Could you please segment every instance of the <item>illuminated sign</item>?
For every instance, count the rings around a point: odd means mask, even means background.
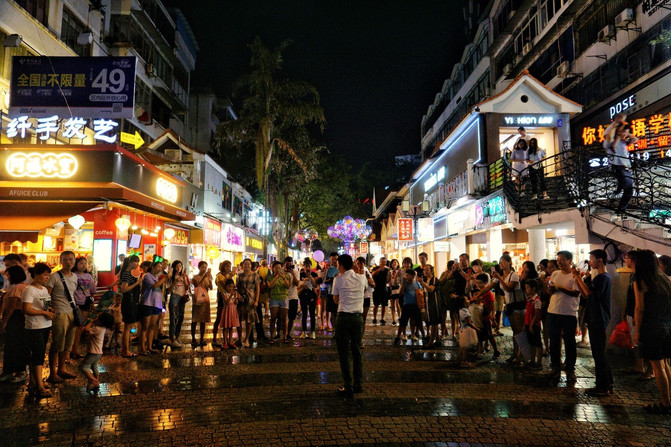
[[[397,220],[398,234],[398,241],[413,241],[413,220],[409,218],[400,218]]]
[[[642,118],[631,120],[630,124],[632,128],[631,134],[639,139],[636,145],[630,145],[628,150],[643,149],[649,149],[655,147],[661,148],[671,146],[671,113],[665,114],[657,114]],[[581,135],[582,141],[584,145],[592,145],[596,143],[603,143],[605,136],[605,131],[608,126],[600,125],[597,128],[589,126],[583,127]]]
[[[221,242],[221,237],[222,227],[220,222],[208,218],[204,218],[203,227],[203,244],[208,245],[220,246]]]
[[[168,244],[182,246],[187,246],[189,243],[190,230],[181,228],[174,226],[166,225],[166,229],[170,228],[174,230],[174,236],[167,241]]]
[[[156,182],[156,192],[158,196],[172,203],[176,202],[178,197],[178,191],[176,185],[168,181],[163,178],[159,178]]]
[[[646,162],[652,158],[671,158],[671,149],[663,149],[661,150],[638,151],[629,155],[630,159],[633,159]],[[609,156],[605,156],[601,157],[597,157],[589,159],[589,167],[597,168],[600,167],[605,167],[609,166],[611,161]],[[631,151],[633,145],[629,147]]]
[[[637,95],[633,94],[629,96],[609,107],[610,117],[612,120],[615,114],[624,112],[636,104],[636,96]]]
[[[222,231],[221,245],[225,250],[243,252],[244,248],[245,237],[244,230],[238,227],[228,224],[223,224]]]
[[[83,118],[76,117],[65,119],[66,118],[59,119],[59,115],[54,115],[49,117],[35,118],[25,115],[11,119],[6,128],[6,136],[9,138],[26,138],[29,129],[34,129],[36,135],[42,141],[46,141],[59,135],[65,139],[78,139],[82,140],[86,138],[84,131],[87,127],[88,121]],[[89,128],[94,132],[93,140],[108,143],[115,143],[118,137],[116,130],[120,124],[117,121],[101,118],[90,120],[90,124]]]
[[[260,240],[246,236],[245,241],[246,239],[246,245],[250,248],[261,250],[263,249],[263,242]]]
[[[508,115],[503,117],[504,126],[550,126],[554,125],[556,116],[552,115]]]
[[[361,254],[367,254],[368,252],[368,243],[366,242],[361,242],[360,245],[360,250],[359,250]]]
[[[446,172],[446,166],[441,166],[436,173],[432,173],[428,179],[424,183],[424,189],[425,193],[434,187],[437,183],[445,178]]]
[[[65,153],[27,153],[19,152],[9,156],[6,162],[6,170],[9,175],[20,178],[24,177],[33,178],[55,178],[66,179],[71,177],[76,173],[78,166],[77,160],[73,155]]]
[[[433,218],[429,217],[427,218],[421,218],[417,220],[418,226],[417,230],[418,236],[418,241],[433,241],[434,237],[434,227]]]

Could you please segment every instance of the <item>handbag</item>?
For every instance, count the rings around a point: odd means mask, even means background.
[[[513,311],[518,311],[525,310],[526,306],[526,298],[519,282],[518,285],[511,294],[511,300],[506,306],[506,314],[511,315]],[[512,276],[513,272],[509,275],[508,282]]]
[[[85,326],[86,320],[85,320],[81,311],[77,306],[73,299],[67,286],[65,280],[63,273],[60,271],[58,271],[64,290],[64,292],[73,310],[73,321],[75,326]]]
[[[424,294],[424,290],[420,288],[419,288],[415,290],[416,299],[418,308],[420,309],[424,309],[425,303]]]
[[[622,320],[614,329],[609,340],[610,343],[621,348],[626,349],[633,349],[634,347],[631,337],[630,329],[628,324],[626,320]]]
[[[198,286],[197,286],[194,291],[194,297],[195,303],[196,305],[205,304],[203,303],[209,302],[209,296],[207,291],[204,287]]]
[[[515,339],[519,348],[520,357],[521,356],[525,362],[531,360],[531,347],[527,335],[525,331],[524,331],[514,335]]]

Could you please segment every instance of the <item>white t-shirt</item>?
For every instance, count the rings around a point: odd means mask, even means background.
[[[579,296],[571,296],[559,291],[555,291],[551,297],[548,309],[548,313],[571,316],[576,316],[579,308]],[[555,287],[561,287],[570,290],[580,290],[575,279],[571,273],[565,274],[560,270],[558,270],[552,273],[551,280],[554,283]]]
[[[47,310],[51,302],[51,297],[48,291],[45,287],[38,287],[30,285],[26,287],[21,298],[23,303],[32,303],[31,308],[42,311]],[[52,327],[52,321],[41,315],[31,315],[25,314],[25,329],[42,329]]]
[[[520,282],[519,274],[515,272],[512,272],[503,278],[508,283],[515,281],[517,282],[517,287],[516,285],[515,290],[521,289]],[[513,291],[509,292],[502,287],[501,288],[504,293],[505,300],[505,304],[509,304],[513,299],[512,294],[513,296]],[[494,278],[493,282],[499,285],[499,280]]]
[[[297,300],[299,299],[298,294],[297,287],[298,286],[294,285],[294,281],[292,278],[290,287],[288,290],[287,295],[287,299],[290,300]],[[296,269],[294,268],[290,273],[292,274],[294,278],[298,279],[300,278],[298,273]]]
[[[369,272],[368,268],[364,267],[364,273],[360,276],[363,276],[365,280],[366,284],[366,287],[364,291],[364,298],[371,298],[373,294],[374,290],[374,287],[369,284],[368,281],[367,275],[370,276],[370,272]]]
[[[46,286],[52,289],[52,293],[51,294],[53,301],[52,305],[56,313],[72,314],[73,310],[70,301],[67,297],[60,277],[59,272],[53,272],[50,276]],[[78,276],[71,272],[70,275],[63,274],[66,284],[70,293],[70,297],[74,298],[74,293],[77,289],[78,285]]]
[[[338,295],[339,299],[338,308],[338,312],[353,313],[363,313],[363,308],[364,290],[366,286],[366,279],[364,275],[357,274],[351,269],[334,278],[332,293],[334,296]]]
[[[106,328],[100,326],[92,325],[88,330],[89,334],[88,354],[103,354],[103,346]]]

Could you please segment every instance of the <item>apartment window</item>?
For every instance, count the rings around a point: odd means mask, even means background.
[[[147,85],[138,77],[136,77],[135,96],[135,105],[142,108],[146,111],[151,114],[152,95],[151,91]]]
[[[47,27],[48,22],[47,11],[47,5],[48,7],[47,0],[15,0],[19,5],[38,21]]]
[[[63,17],[61,35],[61,40],[72,49],[73,49],[78,56],[89,56],[91,53],[91,44],[82,45],[76,42],[78,37],[81,33],[91,32],[86,27],[69,9],[64,7],[63,10]]]

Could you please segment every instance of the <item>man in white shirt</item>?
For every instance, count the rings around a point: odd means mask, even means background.
[[[361,349],[361,345],[363,330],[363,311],[364,291],[367,282],[365,276],[356,274],[353,270],[353,261],[351,256],[345,254],[338,257],[338,265],[339,275],[334,278],[332,293],[335,302],[338,306],[335,335],[336,342],[344,385],[338,388],[339,393],[346,396],[362,392],[363,360]],[[350,363],[353,363],[353,373],[350,372]]]
[[[575,337],[577,322],[577,314],[579,307],[579,287],[572,273],[571,265],[572,259],[572,253],[560,250],[557,254],[557,262],[559,269],[553,272],[548,286],[549,291],[552,295],[549,303],[547,321],[549,330],[551,363],[552,369],[549,376],[558,380],[560,376],[561,354],[561,340],[563,339],[566,353],[565,368],[567,380],[575,382],[576,344]]]

